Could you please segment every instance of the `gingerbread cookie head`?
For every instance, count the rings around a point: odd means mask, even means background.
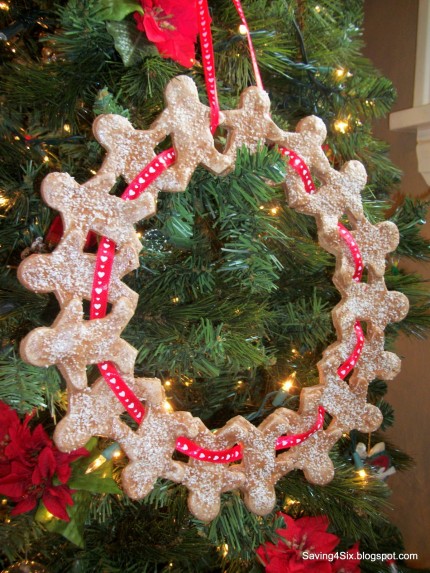
[[[130,183],[134,178],[155,156],[154,148],[162,141],[163,137],[153,130],[136,130],[127,119],[121,116],[112,114],[98,116],[93,125],[93,131],[96,138],[107,151],[104,161],[96,177],[99,178],[102,173],[114,173],[117,178],[121,174]],[[151,186],[157,189],[157,181]]]
[[[240,100],[240,107],[246,108],[250,113],[261,114],[261,115],[266,114],[270,112],[271,103],[267,92],[255,86],[252,86],[243,91]]]
[[[327,135],[327,129],[322,119],[316,116],[308,116],[299,121],[296,128],[297,133],[301,134],[305,139],[312,143],[310,144],[317,146],[321,146],[325,140]]]
[[[164,95],[167,107],[191,107],[197,103],[201,105],[200,102],[197,88],[192,79],[187,76],[182,75],[174,78],[167,84]]]

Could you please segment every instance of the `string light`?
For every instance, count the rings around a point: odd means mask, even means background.
[[[170,403],[166,400],[162,403],[164,410],[167,412],[172,412],[173,410],[173,409]]]
[[[342,67],[340,67],[335,70],[335,74],[337,78],[337,79],[341,80],[347,77],[347,78],[352,77],[353,74],[347,69]]]
[[[365,479],[367,477],[367,473],[365,469],[363,468],[359,470],[357,471],[359,472],[357,472],[360,477],[360,478]]]
[[[164,384],[165,387],[170,388],[172,385],[172,381],[169,379],[165,381]]]
[[[1,194],[0,195],[0,207],[4,207],[9,203],[8,198]]]
[[[70,133],[71,129],[71,126],[67,123],[65,124],[64,124],[63,128],[65,132]]]
[[[288,394],[292,387],[295,381],[296,376],[296,372],[293,372],[281,385],[281,387],[273,399],[272,404],[277,407],[282,405],[286,399]]]
[[[345,134],[349,129],[350,125],[348,120],[346,119],[337,119],[334,123],[334,129],[339,132],[343,134]]]
[[[218,547],[220,548],[218,548],[221,553],[223,557],[226,557],[228,553],[229,549],[227,542],[222,545]]]
[[[296,376],[296,372],[294,372],[283,382],[282,386],[281,386],[283,391],[288,392],[290,391],[295,381]]]
[[[188,387],[192,385],[194,380],[192,378],[185,376],[182,377],[183,383],[186,387]]]
[[[92,461],[85,472],[85,474],[87,474],[91,473],[97,469],[104,463],[106,462],[106,458],[102,455],[100,455]]]
[[[245,36],[247,33],[247,29],[245,25],[244,24],[240,24],[238,28],[239,35],[240,34]]]
[[[0,2],[0,10],[9,11],[10,9],[10,5],[5,2]]]
[[[43,162],[45,163],[49,163],[49,156],[47,155],[46,154],[43,158]]]
[[[97,171],[92,169],[90,171],[91,174],[96,175],[97,173]]]
[[[317,5],[315,7],[315,11],[318,13],[322,12],[321,11],[321,6]]]
[[[173,296],[175,297],[172,297],[171,301],[173,302],[171,303],[177,304],[180,300],[181,299],[177,296]]]
[[[15,137],[14,135],[14,139],[17,141],[20,141],[21,138],[17,135]]]
[[[272,215],[276,215],[278,213],[279,209],[279,207],[273,207],[270,210],[270,212]]]

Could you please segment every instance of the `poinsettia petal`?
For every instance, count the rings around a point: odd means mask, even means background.
[[[56,463],[54,454],[51,447],[45,447],[40,453],[37,460],[37,467],[35,470],[35,475],[38,477],[36,482],[33,477],[33,483],[41,483],[42,480],[47,479],[51,479],[55,473],[56,467]]]
[[[357,541],[347,552],[348,557],[345,559],[336,559],[333,563],[332,573],[360,573],[360,559],[358,558],[359,552],[359,544]]]
[[[289,563],[283,558],[279,556],[274,556],[268,564],[265,569],[266,573],[289,573],[294,570],[289,568]]]
[[[54,516],[66,521],[70,521],[70,518],[67,513],[66,509],[66,505],[73,505],[73,500],[71,497],[69,488],[65,486],[57,486],[56,488],[52,487],[46,490],[42,496],[42,500],[47,510]]]
[[[156,44],[165,41],[168,35],[167,33],[162,31],[157,23],[151,15],[145,14],[143,18],[144,22],[144,29],[147,36],[150,41]]]
[[[71,470],[70,463],[71,463],[80,457],[87,456],[89,455],[89,451],[84,448],[80,448],[70,453],[64,453],[54,449],[54,453],[56,462],[56,474],[60,482],[64,484],[69,480],[71,474]]]
[[[29,497],[21,501],[12,509],[11,514],[12,515],[16,515],[30,511],[36,506],[36,496],[29,496]]]
[[[134,14],[138,30],[144,31],[149,40],[155,44],[160,54],[165,58],[171,58],[186,67],[192,67],[195,57],[195,44],[197,40],[198,29],[196,0],[140,0],[144,11],[144,15]]]
[[[84,447],[81,447],[80,449],[74,450],[68,454],[65,454],[69,457],[69,462],[73,462],[76,459],[80,457],[85,457],[89,456],[90,452]]]
[[[135,12],[133,13],[134,21],[135,19],[137,29],[142,32],[145,32],[144,21],[144,16],[137,12]]]
[[[297,525],[303,530],[307,532],[311,530],[322,532],[326,532],[329,525],[329,521],[326,515],[320,515],[318,516],[310,516],[306,517],[306,516],[296,520]]]
[[[169,39],[165,41],[157,43],[156,46],[160,53],[165,58],[170,58],[179,63],[185,67],[190,67],[193,65],[195,57],[195,51],[194,44],[179,36],[174,39]]]
[[[276,547],[273,543],[267,542],[256,550],[257,555],[259,556],[263,564],[263,565],[267,566],[268,562],[269,562],[272,555],[277,553],[276,552]]]
[[[33,449],[41,449],[46,446],[52,446],[53,445],[51,440],[41,424],[38,424],[33,431],[32,436],[32,445]]]
[[[72,490],[66,485],[60,485],[56,486],[52,486],[49,490],[51,494],[63,500],[66,505],[73,505],[74,501],[71,494],[77,490]]]
[[[197,11],[196,0],[154,0],[153,5],[163,9],[164,13],[169,16],[168,20],[182,35],[186,35],[190,37],[194,36],[195,41],[198,32]]]
[[[0,479],[0,494],[4,495],[15,501],[23,496],[26,490],[26,482],[22,481],[19,476],[17,476],[14,474],[10,474]]]
[[[340,541],[339,537],[326,531],[329,525],[329,521],[327,516],[322,515],[318,516],[304,517],[296,520],[296,524],[301,530],[299,539],[296,538],[297,541],[301,540],[306,535],[306,548],[312,547],[316,552],[329,553],[333,551]]]
[[[298,524],[301,519],[295,520],[290,516],[286,514],[281,514],[283,518],[287,528],[279,529],[278,528],[277,533],[286,539],[290,541],[296,540],[299,544],[303,535],[302,528]]]
[[[0,462],[0,478],[4,477],[10,474],[11,470],[11,466],[10,462],[6,461],[2,461],[4,462]]]

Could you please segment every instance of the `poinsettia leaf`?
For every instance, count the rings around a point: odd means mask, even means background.
[[[129,14],[133,12],[139,12],[140,14],[144,14],[141,4],[138,0],[99,0],[99,5],[100,9],[98,12],[98,20],[106,20],[121,21]]]
[[[112,477],[112,473],[113,465],[112,461],[106,461],[98,468],[88,474],[84,473],[74,476],[69,480],[68,485],[71,489],[78,490],[84,490],[93,493],[108,493],[117,494],[121,493],[121,490],[115,481]]]
[[[130,21],[125,21],[119,22],[115,21],[111,21],[106,23],[107,30],[114,40],[114,44],[116,49],[120,55],[125,67],[128,67],[136,63],[145,57],[158,54],[157,50],[153,44],[149,44],[144,34],[137,29],[135,23]]]
[[[86,492],[76,492],[73,496],[74,505],[67,509],[70,518],[69,522],[64,521],[53,517],[47,510],[43,503],[40,503],[34,519],[43,524],[48,531],[59,533],[67,539],[79,547],[84,547],[84,526],[89,510],[91,495]]]

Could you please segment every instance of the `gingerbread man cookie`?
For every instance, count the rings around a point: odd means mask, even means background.
[[[107,151],[103,164],[97,174],[97,178],[112,173],[117,177],[121,174],[128,183],[147,166],[155,157],[154,148],[166,137],[155,129],[146,130],[136,130],[127,119],[121,116],[112,114],[106,114],[98,117],[93,124],[93,131],[96,138]],[[156,180],[151,187],[151,191],[159,189],[159,184]]]
[[[164,191],[176,192],[185,190],[193,173],[200,163],[215,174],[220,174],[232,167],[233,162],[231,158],[220,153],[216,149],[209,125],[210,109],[200,102],[196,86],[188,76],[178,76],[168,83],[165,93],[166,108],[150,127],[157,133],[171,136],[176,155],[176,163],[161,176],[162,187]]]
[[[224,119],[222,125],[228,128],[229,131],[225,153],[231,155],[235,158],[237,150],[245,145],[250,151],[255,153],[259,145],[265,144],[268,141],[282,141],[284,133],[272,120],[270,116],[270,100],[267,92],[257,87],[253,86],[244,90],[241,95],[238,109],[223,112]]]
[[[23,285],[36,292],[54,292],[60,304],[65,304],[75,298],[90,300],[94,277],[96,256],[82,251],[82,246],[85,241],[82,229],[71,228],[69,232],[61,241],[52,254],[35,254],[28,257],[21,263],[18,273],[18,278]],[[138,295],[122,282],[121,278],[139,266],[139,260],[134,244],[125,244],[118,252],[113,264],[108,294],[108,300],[112,303],[117,302],[121,297],[125,297],[137,304]],[[78,260],[80,264],[75,264]]]
[[[21,356],[29,363],[38,366],[45,366],[56,365],[72,388],[82,389],[87,386],[86,365],[95,364],[110,360],[116,364],[123,373],[132,374],[137,351],[123,339],[119,338],[120,334],[133,315],[135,308],[134,304],[127,298],[122,298],[114,305],[110,314],[104,318],[88,321],[83,319],[82,301],[74,299],[65,305],[52,326],[48,328],[44,327],[33,330],[22,340],[20,347]]]
[[[154,196],[149,192],[132,201],[125,201],[108,193],[116,181],[114,174],[110,172],[95,178],[80,186],[68,173],[52,173],[45,177],[42,184],[42,195],[46,203],[61,213],[63,221],[64,230],[66,234],[73,228],[79,228],[85,237],[90,230],[110,238],[120,247],[127,243],[132,243],[138,251],[142,248],[134,228],[135,223],[155,213],[156,205]]]

